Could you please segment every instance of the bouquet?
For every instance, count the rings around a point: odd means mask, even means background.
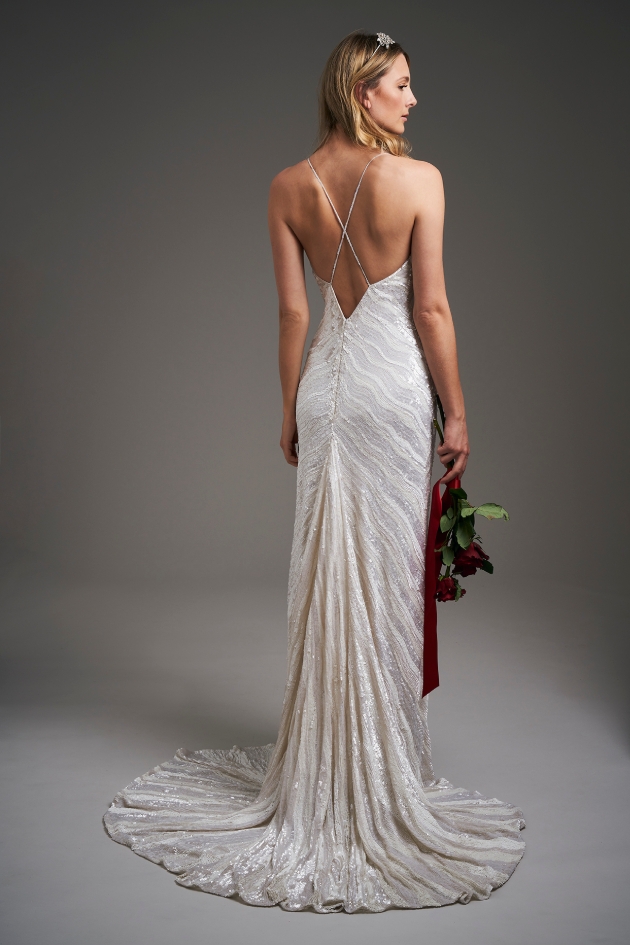
[[[425,561],[423,671],[423,697],[439,685],[437,657],[437,619],[436,602],[457,601],[467,592],[460,584],[458,578],[474,575],[480,570],[493,574],[494,567],[482,547],[481,538],[475,530],[475,514],[490,519],[510,519],[507,510],[495,503],[487,503],[477,506],[471,505],[459,479],[455,478],[441,497],[440,492],[441,479],[433,487]],[[438,396],[437,404],[442,422],[442,428],[436,416],[434,424],[442,443],[444,442],[443,427],[445,418],[441,403]]]
[[[457,576],[466,577],[476,574],[478,570],[493,573],[494,567],[481,546],[481,538],[475,530],[475,513],[489,519],[510,519],[507,511],[502,507],[494,503],[487,503],[474,507],[468,502],[467,494],[460,486],[447,490],[452,497],[450,505],[440,519],[439,532],[434,553],[441,554],[441,560],[445,570],[439,573],[436,594],[436,599],[440,602],[460,599],[467,591],[461,587]]]
[[[441,562],[445,570],[440,572],[437,579],[436,598],[439,602],[458,600],[467,592],[461,587],[457,576],[467,577],[475,574],[479,570],[492,574],[495,568],[481,546],[481,538],[475,529],[475,515],[480,515],[488,519],[502,519],[509,520],[508,512],[501,506],[495,503],[486,503],[473,507],[468,500],[467,494],[461,487],[460,481],[456,478],[454,488],[449,488],[442,501],[442,513],[439,523],[439,531],[435,538],[434,553],[441,555]],[[436,417],[433,421],[442,444],[444,441],[443,431]],[[440,401],[437,397],[437,404],[443,425],[445,415]]]

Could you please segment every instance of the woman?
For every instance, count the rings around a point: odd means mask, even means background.
[[[510,805],[453,786],[433,773],[423,685],[423,565],[433,445],[432,422],[436,389],[446,412],[445,442],[437,451],[447,470],[444,483],[464,474],[469,450],[452,323],[442,269],[443,190],[439,172],[429,164],[410,160],[401,133],[415,100],[410,85],[408,55],[386,35],[351,34],[332,52],[321,87],[321,145],[311,158],[280,173],[271,186],[269,221],[280,304],[280,368],[284,407],[281,446],[288,462],[297,467],[298,492],[289,581],[289,670],[279,734],[275,745],[227,751],[179,751],[173,760],[138,779],[116,797],[104,820],[111,837],[175,873],[181,885],[261,904],[323,912],[417,908],[485,898],[509,878],[523,853],[521,813]],[[324,313],[300,377],[309,318],[303,265],[306,252],[325,300]]]

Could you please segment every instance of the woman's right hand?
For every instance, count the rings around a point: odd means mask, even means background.
[[[298,437],[297,424],[295,414],[284,416],[282,427],[280,446],[284,454],[286,461],[291,465],[297,467],[298,463],[297,447]]]
[[[445,423],[444,436],[444,442],[438,447],[437,452],[441,462],[448,467],[452,461],[453,465],[441,479],[440,481],[445,484],[456,478],[461,478],[466,468],[470,451],[467,430],[466,420],[451,420],[447,418]]]

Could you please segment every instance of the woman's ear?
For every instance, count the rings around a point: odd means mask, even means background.
[[[369,110],[371,107],[371,103],[369,99],[365,85],[363,82],[359,82],[355,88],[355,95],[360,104],[365,108]]]

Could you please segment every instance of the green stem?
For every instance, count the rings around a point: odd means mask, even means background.
[[[445,415],[443,407],[441,401],[440,397],[436,395],[436,402],[442,423],[442,428],[445,429]]]
[[[442,425],[441,427],[436,415],[434,415],[433,424],[439,436],[441,445],[444,443],[444,436],[443,431],[445,424],[445,416],[440,399],[438,395],[436,395],[436,407],[439,412],[442,421]]]

